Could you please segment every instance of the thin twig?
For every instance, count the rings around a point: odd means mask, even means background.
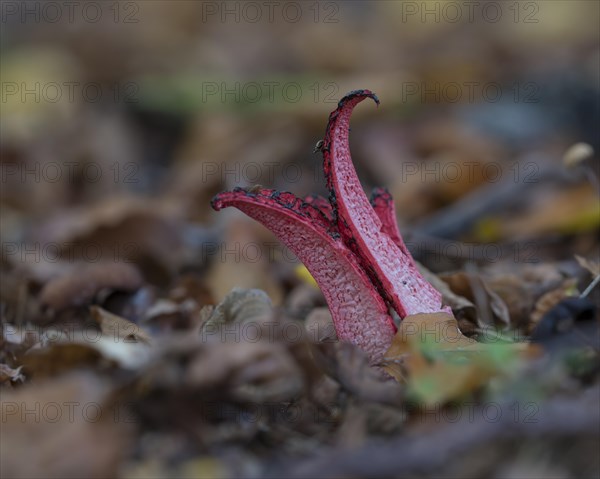
[[[595,278],[581,294],[579,297],[582,298],[586,298],[593,289],[600,281],[600,275],[597,275]]]

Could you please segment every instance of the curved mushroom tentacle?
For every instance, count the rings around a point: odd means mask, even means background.
[[[219,193],[212,201],[212,206],[217,210],[230,206],[234,206],[271,230],[305,265],[318,284],[324,295],[331,312],[338,338],[355,344],[365,351],[373,361],[379,360],[390,345],[396,328],[384,302],[359,264],[353,253],[344,245],[337,235],[335,226],[317,209],[290,193],[283,193],[265,189],[250,193],[238,187],[232,192]]]
[[[363,190],[353,165],[349,149],[348,136],[350,116],[354,107],[365,98],[371,98],[379,104],[377,97],[368,90],[357,90],[345,96],[338,104],[338,108],[330,115],[325,137],[319,148],[323,154],[323,166],[330,194],[329,200],[319,197],[308,197],[303,200],[290,193],[256,187],[249,190],[237,188],[230,192],[221,193],[213,199],[212,206],[217,210],[233,205],[271,230],[305,265],[321,289],[329,306],[339,339],[354,343],[366,352],[374,363],[381,358],[392,341],[396,328],[388,311],[388,305],[394,308],[401,318],[411,314],[445,311],[449,313],[449,308],[442,308],[440,293],[424,279],[403,240],[397,225],[392,197],[386,189],[375,189],[370,203]]]
[[[382,223],[382,232],[388,235],[400,249],[409,261],[414,264],[414,259],[405,244],[400,232],[397,222],[395,207],[391,193],[384,187],[377,187],[372,190],[370,201],[372,207]]]
[[[441,294],[421,276],[409,254],[395,243],[389,235],[383,232],[384,226],[366,196],[354,168],[349,149],[349,124],[351,114],[355,106],[366,98],[371,98],[379,105],[379,99],[370,90],[357,90],[348,94],[338,103],[338,107],[330,116],[323,145],[324,170],[337,223],[343,241],[357,256],[363,267],[381,294],[394,308],[401,317],[418,313],[437,312],[442,310]]]

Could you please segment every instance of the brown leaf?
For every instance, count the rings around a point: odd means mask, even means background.
[[[564,281],[559,287],[548,292],[539,298],[535,305],[535,310],[530,314],[529,333],[531,333],[542,318],[548,312],[561,301],[566,297],[573,296],[576,289],[577,280],[575,278],[571,278]]]
[[[96,366],[100,369],[103,364],[107,367],[110,363],[104,360],[102,353],[93,344],[73,343],[57,343],[48,347],[31,349],[23,358],[24,370],[27,375],[31,375],[37,377],[48,377],[55,376],[74,369],[89,368]]]
[[[425,403],[431,405],[438,405],[467,395],[486,383],[493,375],[488,369],[479,367],[475,364],[457,364],[440,361],[431,362],[422,355],[411,355],[407,360],[407,367],[410,372],[409,386],[412,393]]]
[[[282,343],[266,341],[243,341],[207,344],[203,352],[195,357],[190,364],[185,379],[186,384],[196,386],[213,387],[219,384],[229,384],[233,389],[235,396],[242,400],[247,400],[260,402],[268,400],[285,400],[291,398],[302,390],[303,380],[300,370],[296,362]]]
[[[90,374],[79,373],[28,384],[20,388],[2,392],[2,404],[3,412],[2,425],[0,429],[2,476],[14,478],[50,477],[79,478],[83,477],[98,478],[117,476],[118,464],[122,461],[129,446],[129,427],[125,421],[115,419],[115,409],[107,406],[107,385]]]
[[[423,277],[435,287],[442,295],[442,301],[444,305],[450,306],[454,315],[458,321],[462,331],[472,332],[478,326],[477,311],[475,305],[465,297],[455,293],[450,287],[448,283],[443,280],[437,275],[430,271],[417,261],[417,266]]]
[[[245,289],[236,287],[232,289],[218,305],[214,309],[210,322],[221,324],[228,323],[240,323],[260,319],[271,318],[273,310],[271,301],[269,297],[264,291],[257,289]]]
[[[468,299],[478,307],[478,324],[480,327],[491,326],[501,326],[505,327],[511,324],[507,306],[498,294],[491,289],[483,278],[478,274],[463,272],[455,272],[457,273],[438,275],[442,280],[448,284],[453,292]]]
[[[106,263],[90,263],[50,281],[45,285],[40,294],[41,303],[58,312],[70,306],[82,306],[90,303],[101,290],[106,289],[133,291],[142,286],[143,280],[137,268],[133,264],[108,262]]]
[[[446,313],[424,313],[408,316],[403,319],[391,345],[385,355],[385,359],[400,358],[414,351],[416,347],[425,342],[430,341],[437,345],[441,350],[459,350],[467,347],[472,348],[479,344],[475,340],[465,337],[459,329],[455,318]]]
[[[125,319],[115,315],[97,306],[90,306],[90,312],[92,317],[99,325],[103,335],[116,339],[121,339],[125,342],[140,342],[146,344],[151,344],[151,339],[150,335],[137,325]]]
[[[178,303],[191,299],[201,306],[207,305],[215,303],[215,300],[210,292],[209,288],[202,278],[192,274],[184,274],[176,280],[177,281],[173,287],[169,292],[169,299]]]
[[[486,279],[486,283],[498,296],[502,298],[508,309],[512,328],[517,329],[526,329],[529,320],[530,314],[533,309],[538,292],[534,282],[528,282],[522,274],[501,274]]]
[[[305,328],[307,331],[309,338],[315,342],[330,341],[337,341],[337,336],[331,314],[328,308],[324,307],[316,308],[307,316],[305,323]]]
[[[318,288],[316,288],[312,285],[303,282],[291,290],[287,297],[285,306],[286,314],[294,318],[303,319],[316,307],[327,306],[322,293]]]
[[[317,343],[312,350],[314,359],[321,368],[341,385],[343,389],[366,402],[375,402],[383,404],[396,405],[400,404],[403,398],[403,389],[390,376],[386,371],[379,367],[373,367],[366,353],[353,344],[345,342],[334,341]]]
[[[89,261],[86,252],[91,252],[104,262],[124,262],[135,263],[147,280],[155,284],[163,284],[167,282],[183,258],[185,228],[181,221],[181,212],[162,198],[152,200],[122,196],[108,198],[92,206],[74,211],[64,212],[57,218],[52,218],[42,225],[33,240],[43,243],[61,244],[60,257],[67,260],[62,262]]]
[[[179,329],[184,330],[189,329],[193,329],[194,326],[198,326],[198,316],[194,313],[199,312],[197,303],[192,299],[185,300],[180,303],[164,299],[159,299],[145,312],[143,325],[155,327],[163,331]]]

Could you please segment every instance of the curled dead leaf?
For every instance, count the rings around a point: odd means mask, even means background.
[[[457,319],[462,331],[473,332],[479,325],[476,307],[472,302],[463,296],[457,294],[450,288],[449,284],[418,262],[416,262],[418,269],[428,282],[430,282],[442,295],[443,304],[450,306],[454,315]]]
[[[272,313],[272,304],[270,298],[264,291],[257,289],[253,289],[233,288],[215,308],[212,316],[208,323],[209,324],[240,323],[238,322],[254,321],[259,318],[270,317]]]
[[[530,314],[534,307],[536,299],[539,295],[536,279],[529,281],[525,279],[523,274],[507,273],[509,274],[500,274],[486,279],[486,283],[497,295],[501,297],[508,309],[511,322],[512,329],[526,330],[528,324],[530,319]]]
[[[507,306],[499,295],[491,289],[484,278],[479,274],[463,272],[457,272],[438,276],[449,285],[451,290],[455,293],[466,298],[478,307],[478,326],[482,327],[491,326],[499,326],[506,327],[510,325],[510,318]]]

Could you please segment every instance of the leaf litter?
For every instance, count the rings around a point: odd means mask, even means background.
[[[307,269],[295,262],[215,261],[202,247],[221,235],[231,242],[255,243],[272,238],[263,229],[224,220],[213,229],[196,227],[201,214],[192,210],[193,197],[207,199],[224,185],[216,181],[183,197],[174,187],[149,205],[121,198],[68,214],[62,222],[54,217],[30,232],[31,240],[66,238],[69,244],[58,262],[29,267],[3,258],[1,297],[0,380],[3,408],[1,472],[8,477],[310,477],[395,477],[405,475],[434,477],[442,471],[453,471],[460,477],[528,471],[569,471],[584,476],[600,471],[596,457],[600,370],[596,289],[588,298],[577,298],[597,275],[598,260],[588,245],[594,244],[582,229],[566,222],[568,210],[554,224],[549,213],[531,231],[539,235],[553,229],[568,238],[580,235],[580,255],[556,259],[549,253],[540,264],[496,262],[442,272],[426,255],[408,256],[405,263],[439,293],[440,305],[408,315],[403,300],[380,281],[387,273],[368,267],[378,254],[365,254],[350,241],[362,225],[350,226],[351,209],[340,215],[329,201],[307,196],[299,210],[322,226],[315,227],[340,261],[350,265],[385,323],[393,325],[376,355],[359,339],[364,330],[353,329],[350,343],[335,327],[348,313],[331,307],[344,283],[324,275],[318,281],[333,279],[332,293],[324,296]],[[400,193],[394,213],[391,194],[378,189],[371,202],[385,231],[402,254],[407,250],[394,222],[411,201],[406,192]],[[65,260],[77,249],[95,243],[114,261],[89,264]],[[422,190],[410,193],[432,212],[461,192],[449,186],[442,199]],[[527,451],[562,451],[560,456],[532,464]],[[242,192],[270,205],[273,192],[248,188]],[[372,322],[375,312],[366,307],[355,320],[358,326]],[[510,232],[522,232],[528,217],[504,224]],[[447,132],[429,146],[443,151],[452,135]],[[471,147],[495,155],[499,153],[484,141]],[[279,197],[275,208],[292,205],[292,197]],[[175,178],[192,191],[191,179]],[[136,245],[116,252],[114,245]],[[318,151],[330,155],[326,141]],[[370,166],[385,172],[385,163]],[[588,197],[588,189],[572,193]]]

